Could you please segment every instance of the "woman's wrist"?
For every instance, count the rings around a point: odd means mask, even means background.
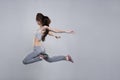
[[[69,33],[67,30],[65,31],[61,31],[61,33]]]
[[[72,30],[67,30],[66,33],[74,33],[74,31]]]
[[[70,31],[68,30],[66,30],[65,33],[70,33]]]

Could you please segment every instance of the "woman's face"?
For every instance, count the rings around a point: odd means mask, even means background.
[[[36,21],[38,25],[42,25],[40,21]]]

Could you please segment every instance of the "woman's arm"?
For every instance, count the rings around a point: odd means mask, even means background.
[[[72,30],[62,30],[53,28],[46,26],[46,28],[55,33],[74,33],[74,31]]]

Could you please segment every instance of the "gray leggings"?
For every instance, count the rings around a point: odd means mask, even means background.
[[[45,50],[44,47],[40,46],[34,46],[33,52],[32,52],[25,57],[23,61],[23,64],[28,64],[33,63],[39,61],[43,60],[42,59],[40,59],[40,54],[45,54]],[[64,60],[66,60],[65,56],[59,56],[49,57],[48,55],[48,57],[44,59],[45,60],[48,62],[54,62]]]

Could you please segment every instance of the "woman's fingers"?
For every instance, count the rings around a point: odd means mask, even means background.
[[[59,39],[60,38],[62,37],[60,36],[55,36],[55,38]]]

